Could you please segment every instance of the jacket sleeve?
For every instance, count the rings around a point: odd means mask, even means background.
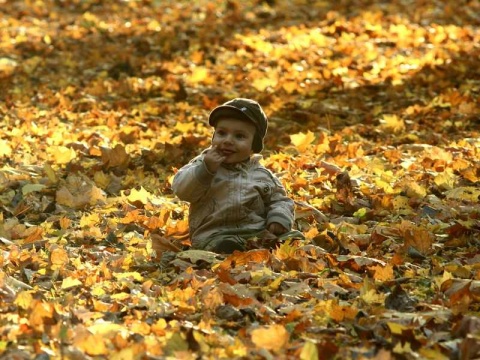
[[[288,197],[285,190],[283,186],[277,177],[267,170],[270,176],[272,183],[272,191],[269,203],[267,203],[267,226],[270,224],[275,222],[280,224],[289,231],[291,230],[294,222],[294,201]]]
[[[205,164],[203,161],[203,156],[198,156],[189,163],[181,168],[175,175],[172,184],[173,193],[180,199],[192,203],[199,201],[207,192],[210,188],[211,182],[215,174],[210,173],[207,169]]]

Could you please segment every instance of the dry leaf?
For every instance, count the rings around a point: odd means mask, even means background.
[[[282,349],[288,344],[289,338],[289,334],[283,325],[274,324],[270,326],[259,328],[252,330],[251,335],[252,342],[259,348],[263,348],[269,350],[277,351]]]
[[[306,152],[310,145],[314,142],[315,138],[314,132],[308,131],[305,133],[301,133],[290,135],[290,140],[291,142],[300,153],[302,153]]]

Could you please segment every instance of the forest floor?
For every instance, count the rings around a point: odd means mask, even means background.
[[[3,0],[0,7],[0,352],[2,359],[466,359],[480,358],[480,1],[365,0],[175,1],[29,0]],[[290,240],[272,249],[257,249],[225,256],[188,248],[188,205],[173,197],[170,182],[176,170],[209,145],[212,131],[207,122],[209,111],[226,100],[241,96],[258,100],[270,118],[263,163],[277,174],[297,205],[295,227],[305,235],[305,240]],[[174,261],[161,267],[159,258],[166,251],[177,251]]]

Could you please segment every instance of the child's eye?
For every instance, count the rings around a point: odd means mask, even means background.
[[[244,139],[247,137],[243,134],[238,134],[235,136],[239,139]]]
[[[216,134],[220,136],[224,136],[225,135],[225,131],[221,130],[217,130],[216,133]]]

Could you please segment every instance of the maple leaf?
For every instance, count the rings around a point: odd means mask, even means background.
[[[300,153],[306,152],[308,148],[313,142],[315,140],[315,136],[313,132],[309,131],[305,132],[307,133],[301,133],[290,135],[290,138],[291,142]]]
[[[103,147],[101,148],[102,160],[103,164],[108,168],[117,167],[122,168],[126,168],[130,161],[130,157],[126,151],[124,146],[118,144],[112,149]]]

